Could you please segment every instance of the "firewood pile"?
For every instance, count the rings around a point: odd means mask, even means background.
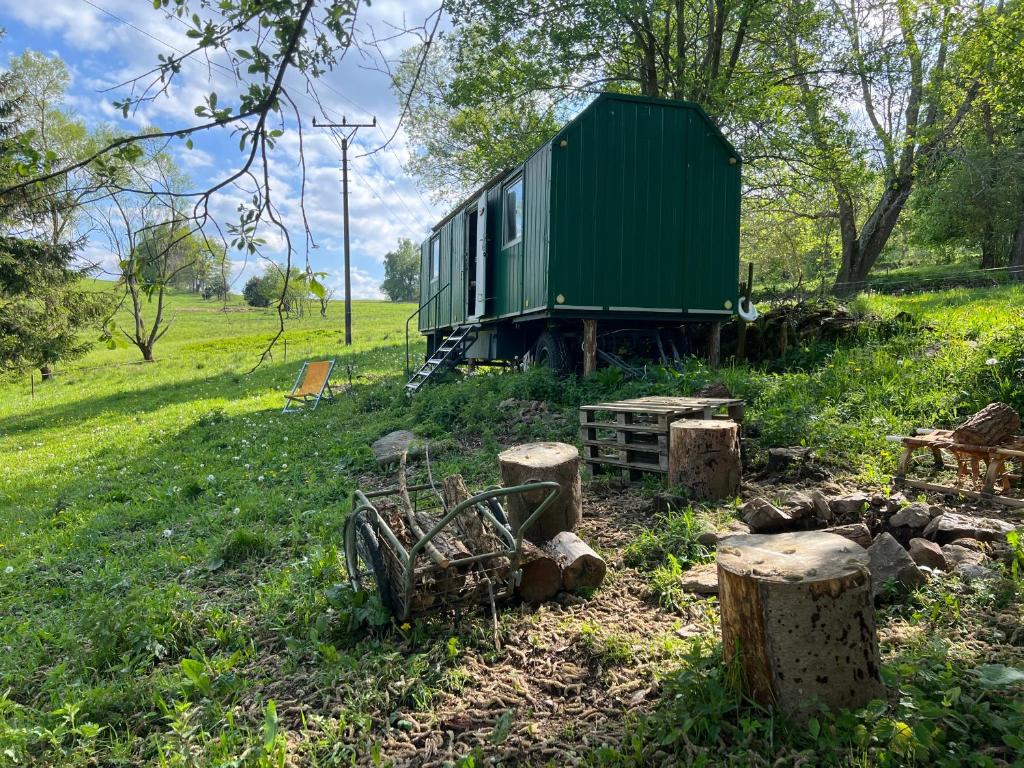
[[[460,474],[447,475],[439,484],[409,485],[407,454],[400,454],[397,488],[374,495],[374,502],[355,508],[352,514],[375,529],[371,547],[378,556],[377,568],[371,566],[382,600],[401,621],[412,615],[468,603],[487,604],[515,594],[528,603],[545,602],[563,591],[574,593],[599,587],[606,573],[605,561],[574,532],[582,516],[582,499],[579,486],[578,453],[574,447],[555,443],[542,443],[514,447],[499,457],[506,486],[487,490],[483,495],[471,492]]]
[[[801,302],[794,304],[784,304],[766,311],[753,323],[732,322],[722,329],[721,346],[723,356],[732,356],[742,352],[743,359],[753,362],[770,361],[783,356],[788,349],[821,342],[834,342],[853,336],[862,328],[869,327],[884,332],[913,323],[913,319],[908,313],[901,313],[890,322],[874,315],[855,314],[843,305],[811,302]]]

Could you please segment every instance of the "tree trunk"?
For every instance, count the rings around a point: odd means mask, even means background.
[[[509,487],[540,481],[556,481],[560,487],[560,492],[538,520],[524,534],[525,538],[537,544],[543,543],[562,531],[574,530],[582,518],[582,495],[579,471],[579,455],[575,446],[562,443],[542,442],[513,447],[499,454],[498,459],[504,486]],[[510,496],[507,502],[509,523],[513,531],[518,533],[520,527],[540,505],[550,492],[547,488],[529,493]]]
[[[720,499],[734,496],[738,490],[742,472],[739,435],[739,426],[731,421],[721,420],[684,419],[670,424],[669,453],[669,482],[685,487],[696,499]]]
[[[990,223],[985,223],[981,244],[981,258],[980,269],[991,269],[997,267],[999,260],[997,239]]]
[[[820,532],[804,532],[769,535],[743,535],[724,538],[717,544],[723,650],[727,663],[735,659],[742,669],[745,692],[761,705],[775,706],[801,721],[815,714],[817,701],[834,710],[860,708],[873,699],[884,697],[875,624],[868,552],[842,537]]]
[[[1022,209],[1015,233],[1010,256],[1010,268],[1009,272],[1012,279],[1016,281],[1024,281],[1024,205]]]
[[[845,193],[837,193],[842,249],[842,264],[832,291],[838,295],[849,295],[860,291],[870,271],[878,259],[896,225],[912,189],[912,176],[896,178],[890,181],[868,219],[858,234],[855,208]]]
[[[561,571],[561,584],[566,591],[575,592],[583,588],[598,588],[603,581],[607,568],[604,560],[580,538],[572,532],[561,532],[545,545],[544,549],[558,565]]]
[[[1015,434],[1019,430],[1021,422],[1018,414],[1010,405],[995,401],[970,417],[962,424],[953,431],[952,436],[956,442],[977,445],[998,445]]]
[[[555,596],[561,588],[562,582],[562,576],[560,568],[553,558],[546,552],[528,541],[523,540],[522,545],[522,556],[520,562],[521,576],[516,590],[521,599],[530,603],[537,603],[542,602]]]

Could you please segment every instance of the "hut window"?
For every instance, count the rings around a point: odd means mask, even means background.
[[[435,237],[431,242],[430,247],[430,252],[429,279],[432,281],[439,279],[440,269],[440,242],[439,237]]]
[[[522,175],[504,189],[504,208],[503,212],[504,230],[503,245],[510,245],[520,240],[523,233],[523,180]]]

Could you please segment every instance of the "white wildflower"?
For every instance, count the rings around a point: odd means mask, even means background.
[[[986,359],[985,364],[988,366],[993,366],[998,365],[999,362],[997,358],[993,357]]]
[[[5,574],[11,574],[15,571],[14,570],[13,566],[7,565],[4,570]]]

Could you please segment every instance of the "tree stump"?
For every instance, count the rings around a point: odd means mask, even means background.
[[[774,705],[801,721],[814,713],[816,700],[834,710],[860,707],[885,694],[879,675],[879,655],[875,625],[868,552],[841,536],[814,531],[766,535],[727,536],[718,543],[718,560],[723,648],[727,662],[736,657],[742,668],[746,692],[753,700],[765,705]]]
[[[952,437],[955,442],[976,445],[997,445],[1015,434],[1020,427],[1021,422],[1018,414],[1011,406],[1000,402],[994,402],[973,415],[953,431]]]
[[[718,499],[734,496],[740,484],[742,469],[739,434],[739,426],[732,421],[715,420],[684,419],[670,424],[669,455],[669,480],[688,489],[693,496],[700,499]]]
[[[582,495],[579,471],[579,455],[575,446],[562,443],[542,442],[513,447],[499,454],[498,459],[504,486],[509,487],[540,481],[556,481],[560,487],[559,494],[541,516],[525,533],[525,538],[537,544],[547,541],[560,532],[574,530],[582,518]],[[534,492],[509,496],[507,502],[509,523],[513,531],[518,533],[520,527],[545,499],[550,491],[542,489]]]
[[[560,567],[548,553],[524,539],[520,564],[520,578],[516,590],[520,598],[526,602],[533,603],[538,603],[553,597],[560,591],[562,584],[562,576]]]
[[[544,549],[552,557],[561,570],[561,582],[565,591],[574,592],[583,588],[598,588],[606,575],[606,562],[589,546],[573,532],[561,532],[545,545]]]

